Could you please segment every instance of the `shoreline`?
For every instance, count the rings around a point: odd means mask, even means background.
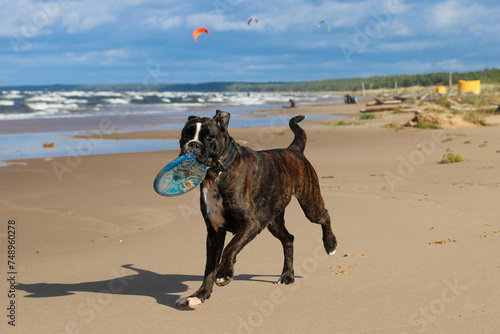
[[[0,144],[3,148],[1,159],[3,165],[11,161],[27,158],[53,158],[58,156],[120,153],[163,150],[176,148],[179,134],[187,118],[188,113],[164,116],[144,117],[137,116],[118,117],[64,118],[56,120],[41,119],[37,120],[11,121],[13,125],[0,122],[0,125],[10,130],[0,136]],[[288,126],[289,117],[301,113],[306,114],[306,122],[320,123],[335,117],[345,117],[354,112],[353,108],[344,108],[339,104],[306,107],[256,110],[250,110],[246,112],[238,112],[232,115],[231,124],[233,128]],[[204,112],[197,115],[208,117],[212,117],[215,111]],[[50,148],[42,148],[47,143]],[[56,133],[50,131],[57,128]]]
[[[217,107],[211,108],[200,108],[189,111],[181,111],[161,114],[143,114],[139,113],[118,115],[120,114],[110,114],[91,116],[67,116],[43,118],[23,119],[4,119],[0,121],[0,133],[5,134],[40,133],[48,132],[91,131],[106,131],[114,129],[118,131],[135,131],[136,129],[153,127],[157,125],[180,124],[184,124],[189,115],[195,115],[209,117],[213,116]],[[351,107],[361,105],[345,105],[342,103],[336,103],[332,104],[327,104],[303,106],[299,106],[295,108],[284,108],[270,107],[262,109],[262,106],[248,107],[234,107],[228,106],[225,111],[229,112],[235,116],[244,115],[281,115],[294,114],[285,111],[289,110],[311,114],[315,113],[322,114],[331,107],[335,108],[338,115],[353,115],[357,112]],[[317,112],[311,111],[317,109]]]
[[[273,109],[260,110],[258,109],[250,111],[245,115],[237,114],[235,115],[231,114],[230,127],[241,129],[249,128],[276,127],[288,127],[288,122],[291,117],[302,114],[306,116],[300,125],[313,123],[320,124],[333,121],[332,117],[347,118],[356,118],[362,115],[359,112],[359,105],[332,104],[328,105],[318,105],[302,107]],[[143,130],[118,132],[123,139],[173,139],[178,140],[179,134],[187,118],[187,116],[178,124],[180,128],[169,130],[155,130],[151,128]],[[238,122],[238,118],[243,116],[270,119],[269,125],[259,125],[255,126],[250,123]],[[78,136],[78,138],[97,138],[112,139],[115,137],[115,133],[98,135],[86,135]],[[215,109],[212,114],[208,114],[204,117],[212,117],[215,113]],[[308,115],[313,115],[315,118],[308,118]]]

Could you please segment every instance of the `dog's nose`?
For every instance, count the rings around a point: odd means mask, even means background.
[[[192,141],[188,143],[188,147],[190,147],[190,148],[199,150],[200,148],[200,143],[196,141]]]

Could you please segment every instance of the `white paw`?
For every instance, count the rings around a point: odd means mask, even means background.
[[[199,298],[195,297],[185,297],[178,299],[176,302],[176,307],[183,306],[185,306],[194,307],[202,304],[202,302]]]
[[[334,250],[330,253],[329,254],[330,256],[335,254],[336,253],[336,249]]]

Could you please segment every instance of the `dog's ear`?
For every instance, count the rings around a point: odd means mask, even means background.
[[[200,118],[197,116],[192,115],[194,116],[189,116],[188,118],[188,122],[189,121],[193,119]]]
[[[230,113],[224,111],[218,110],[217,109],[214,119],[223,132],[227,132],[228,125],[230,117]]]

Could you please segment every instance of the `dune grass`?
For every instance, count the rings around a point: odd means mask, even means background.
[[[463,162],[464,160],[464,158],[460,155],[451,153],[448,153],[444,154],[440,162],[440,163],[444,164],[453,163]]]

